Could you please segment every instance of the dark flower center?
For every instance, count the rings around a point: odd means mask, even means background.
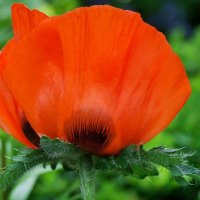
[[[22,129],[24,133],[24,134],[29,141],[34,145],[37,147],[39,147],[40,143],[40,138],[39,136],[32,127],[29,122],[28,122],[25,118],[22,123]]]
[[[98,154],[110,143],[111,139],[111,125],[109,121],[104,119],[100,116],[84,116],[80,115],[77,117],[75,117],[67,123],[66,122],[65,131],[66,131],[69,142],[86,150],[90,152],[92,152]]]
[[[111,120],[109,120],[101,115],[87,114],[89,113],[83,114],[78,113],[80,114],[74,115],[70,120],[65,123],[65,133],[67,137],[68,142],[80,147],[81,148],[93,153],[97,154],[101,154],[102,151],[110,144],[113,134],[113,132],[111,124]],[[24,117],[22,121],[22,129],[26,137],[31,143],[37,147],[41,146],[40,145],[40,138],[36,131],[33,129],[31,125],[25,117]]]

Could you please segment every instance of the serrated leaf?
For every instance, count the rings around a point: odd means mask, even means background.
[[[146,152],[149,153],[154,153],[163,154],[169,156],[171,158],[177,159],[176,158],[180,160],[182,159],[189,158],[195,155],[197,153],[194,151],[189,150],[186,148],[177,148],[179,149],[173,148],[167,148],[161,147],[157,147],[152,149]]]
[[[145,159],[146,159],[158,165],[162,166],[166,168],[170,168],[168,167],[176,165],[178,164],[181,164],[183,162],[182,158],[177,157],[179,156],[174,156],[174,155],[172,156],[168,151],[164,151],[164,149],[160,149],[156,148],[158,149],[153,149],[146,152],[145,151],[144,158]],[[172,154],[176,153],[175,152],[174,150]]]
[[[181,176],[188,175],[186,176],[195,175],[200,176],[200,170],[191,166],[185,165],[174,165],[176,166],[172,166],[169,168],[173,176]]]
[[[29,154],[16,156],[15,159],[11,159],[12,161],[6,168],[5,170],[0,173],[0,188],[4,188],[8,186],[8,187],[18,180],[24,173],[36,166],[40,164],[42,164],[48,162],[48,159],[43,152],[44,151],[37,149],[39,150],[31,150]],[[21,156],[22,158],[19,157]]]
[[[167,153],[176,153],[186,148],[168,148],[161,146],[157,147],[155,147],[148,151],[160,152],[165,153],[169,154]]]
[[[199,168],[200,166],[200,153],[198,153],[200,152],[196,153],[192,156],[188,158],[189,163],[192,163],[195,167]]]
[[[78,157],[84,154],[85,153],[78,148],[71,144],[63,142],[57,139],[53,140],[52,140],[47,137],[43,137],[40,139],[40,143],[41,147],[49,158],[54,159],[60,159],[68,157]]]
[[[23,149],[16,149],[16,151],[17,151],[19,155],[25,155],[30,154],[33,150],[34,149],[25,148]]]
[[[191,159],[195,156],[195,152],[187,149],[186,148],[176,149],[172,149],[160,147],[158,148],[154,148],[144,153],[144,158],[156,164],[164,167],[168,169],[176,180],[176,181],[182,185],[187,185],[190,183],[184,178],[187,177],[191,177],[193,181],[194,180],[198,182],[200,181],[200,170],[194,167],[189,164],[190,159]]]
[[[114,156],[115,161],[122,167],[119,168],[124,168],[131,163],[131,164],[136,163],[141,159],[140,151],[137,150],[136,146],[130,145],[132,146],[130,146],[126,148],[122,151],[121,151],[119,155]]]
[[[93,156],[93,162],[95,169],[104,170],[114,170],[120,168],[116,162],[114,158],[114,156],[104,157]]]
[[[18,162],[24,162],[26,158],[25,156],[19,155],[18,156],[14,156],[10,159],[13,161]]]
[[[92,160],[93,168],[104,171],[111,171],[111,170],[124,175],[131,175],[141,179],[150,176],[156,176],[158,173],[156,166],[159,165],[168,169],[172,174],[175,179],[180,185],[184,186],[191,183],[187,179],[200,183],[200,170],[190,165],[190,162],[200,157],[199,153],[195,156],[195,152],[184,148],[177,149],[171,148],[157,147],[147,151],[142,148],[142,145],[139,150],[136,146],[129,146],[122,151],[119,155],[105,157],[93,155]],[[79,170],[80,159],[84,156],[91,156],[90,154],[71,144],[58,140],[52,140],[46,137],[41,137],[41,149],[32,150],[28,149],[22,150],[18,150],[20,155],[15,156],[11,158],[11,162],[5,169],[0,171],[0,187],[4,187],[11,184],[17,180],[27,171],[38,165],[45,167],[49,164],[54,171],[58,163],[62,163],[64,170]],[[200,166],[200,158],[196,162],[196,166]]]

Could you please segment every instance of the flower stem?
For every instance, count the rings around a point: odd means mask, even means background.
[[[1,168],[4,169],[5,169],[7,164],[6,161],[6,154],[7,156],[6,148],[7,140],[7,136],[3,135],[1,138],[1,155],[2,153],[1,158]],[[2,200],[7,200],[8,198],[8,189],[5,189],[2,194]]]
[[[83,199],[84,200],[95,200],[95,171],[93,167],[92,161],[90,156],[84,156],[80,158],[79,169],[80,182],[81,192]]]

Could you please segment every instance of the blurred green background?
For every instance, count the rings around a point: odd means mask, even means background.
[[[99,4],[109,4],[126,9],[130,9],[141,13],[145,21],[153,25],[165,34],[174,50],[181,58],[184,64],[191,82],[193,90],[192,94],[189,100],[177,117],[165,131],[146,144],[145,148],[162,145],[170,147],[180,147],[185,146],[195,150],[200,150],[200,105],[199,101],[200,97],[200,6],[200,0],[111,0],[87,0],[83,1],[79,0],[24,0],[19,2],[25,3],[31,8],[36,8],[50,15],[56,15],[81,6]],[[97,174],[97,200],[154,200],[183,199],[196,200],[200,199],[200,187],[195,186],[191,187],[181,188],[173,181],[168,171],[160,168],[161,175],[158,177],[145,178],[144,180],[138,180],[132,177],[116,177],[116,175],[111,173],[103,174]],[[25,176],[14,186],[7,192],[0,191],[0,200],[76,200],[80,199],[79,182],[77,174],[72,172],[64,172],[59,169],[53,172],[48,169],[44,169],[37,167]],[[0,0],[0,49],[12,36],[10,9],[12,3],[17,1],[7,0]],[[1,139],[0,146],[1,169],[10,161],[5,156],[9,157],[17,153],[16,149],[23,146],[2,132],[0,132]]]

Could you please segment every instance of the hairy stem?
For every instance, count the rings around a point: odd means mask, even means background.
[[[92,162],[91,157],[87,156],[82,156],[80,160],[79,169],[80,182],[81,192],[83,199],[84,200],[95,200],[95,170],[94,170]]]

